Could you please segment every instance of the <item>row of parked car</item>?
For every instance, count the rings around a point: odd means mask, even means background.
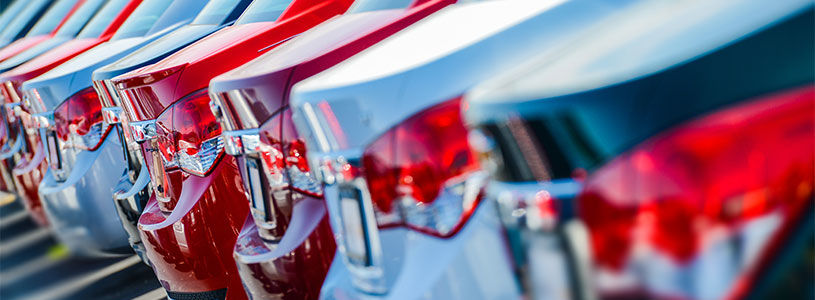
[[[528,1],[372,0],[16,0],[0,16],[0,75],[2,107],[2,189],[18,194],[33,218],[77,255],[104,256],[136,253],[150,266],[171,299],[646,299],[813,298],[815,169],[815,6],[811,0],[669,1],[534,0]]]

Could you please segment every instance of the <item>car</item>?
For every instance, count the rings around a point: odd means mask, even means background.
[[[572,43],[544,54],[473,88],[464,98],[471,146],[492,176],[486,188],[489,201],[496,202],[514,248],[526,270],[532,298],[545,298],[573,286],[572,299],[801,299],[813,297],[813,215],[815,171],[815,76],[811,66],[815,65],[815,10],[811,1],[753,1],[713,2],[703,1],[646,3],[621,13],[618,19],[600,24],[596,30]]]
[[[522,297],[494,204],[481,200],[479,187],[485,178],[475,157],[470,154],[460,113],[460,96],[470,87],[500,70],[521,64],[546,49],[567,41],[572,36],[589,29],[594,22],[607,18],[631,2],[573,1],[487,1],[451,5],[329,69],[296,84],[291,93],[292,118],[298,135],[304,139],[311,172],[324,183],[324,195],[332,228],[340,251],[330,269],[321,291],[321,299],[509,299]]]
[[[95,70],[92,75],[93,83],[100,102],[103,121],[108,126],[113,126],[111,135],[115,133],[121,144],[111,143],[109,146],[124,154],[123,166],[119,172],[121,174],[112,192],[117,212],[124,228],[128,234],[131,246],[145,261],[144,248],[138,229],[138,219],[151,196],[151,190],[147,187],[150,181],[147,170],[143,169],[144,159],[134,141],[126,133],[122,124],[121,100],[112,85],[110,80],[114,77],[154,63],[190,44],[234,22],[249,4],[250,0],[235,1],[231,0],[215,0],[207,2],[192,22],[174,30],[118,60]]]
[[[1,48],[0,49],[0,62],[6,59],[16,55],[54,36],[76,10],[84,4],[84,0],[80,1],[70,0],[58,0],[53,4],[37,22],[25,36]]]
[[[247,200],[234,158],[223,155],[220,127],[210,110],[206,87],[212,78],[240,65],[281,44],[293,36],[345,11],[351,4],[350,0],[317,1],[313,0],[254,0],[234,24],[210,35],[154,64],[114,78],[112,83],[120,97],[130,133],[140,146],[151,180],[153,195],[141,215],[138,228],[156,275],[171,298],[184,297],[243,299],[246,294],[241,284],[232,254],[237,235],[244,223],[248,212]]]
[[[29,1],[25,1],[25,6],[20,10],[14,14],[13,19],[0,30],[0,47],[4,47],[14,41],[26,35],[26,34],[43,15],[48,8],[50,7],[54,0],[33,0]]]
[[[34,219],[40,224],[48,224],[38,193],[38,188],[47,167],[44,161],[44,151],[38,151],[42,145],[37,131],[31,124],[30,112],[24,109],[21,88],[23,82],[40,75],[90,48],[110,39],[118,28],[142,0],[113,0],[106,2],[100,9],[98,3],[88,0],[76,14],[76,19],[72,16],[62,30],[71,31],[79,25],[82,29],[73,40],[64,41],[59,33],[54,38],[1,63],[5,64],[42,46],[50,46],[51,41],[62,42],[58,46],[8,71],[0,73],[1,90],[7,103],[3,105],[7,113],[7,124],[15,135],[13,143],[7,151],[0,152],[0,159],[14,158],[15,165],[12,171],[17,193]],[[81,17],[89,14],[94,16],[89,20]]]
[[[297,146],[303,144],[293,136],[286,136],[284,143],[281,134],[294,133],[287,101],[290,89],[293,85],[338,63],[456,1],[357,0],[347,12],[320,24],[248,63],[212,79],[208,89],[221,125],[225,152],[236,157],[244,189],[249,192],[250,215],[242,228],[235,245],[234,256],[244,287],[253,299],[288,296],[300,299],[316,299],[328,269],[333,261],[336,247],[323,202],[321,186],[309,173],[304,155]],[[262,141],[277,141],[277,144],[267,144]]]
[[[25,50],[3,59],[0,63],[0,73],[8,71],[15,68],[44,53],[74,39],[79,32],[83,29],[105,3],[105,0],[83,0],[76,3],[80,6],[68,18],[53,35],[33,46],[29,47]],[[9,50],[4,49],[1,51],[10,51],[16,52],[17,45],[9,45]]]
[[[117,207],[112,200],[112,193],[125,166],[118,137],[103,120],[100,102],[92,85],[91,75],[94,70],[108,64],[190,22],[206,3],[193,0],[143,0],[127,18],[108,41],[87,50],[45,73],[23,83],[21,90],[26,97],[25,109],[33,113],[28,128],[40,131],[40,139],[44,147],[38,150],[43,151],[49,168],[39,186],[39,192],[49,219],[58,224],[53,229],[57,236],[73,253],[93,255],[107,252],[110,248],[117,254],[128,242],[135,245],[138,241],[138,234],[121,239],[123,233]]]
[[[6,7],[4,7],[4,10],[0,10],[0,25],[4,28],[10,24],[13,20],[26,6],[26,1],[20,0],[14,0]]]

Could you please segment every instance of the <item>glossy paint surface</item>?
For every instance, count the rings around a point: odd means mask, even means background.
[[[246,103],[224,103],[226,113],[238,113],[236,106],[251,108],[251,114],[231,115],[234,127],[240,129],[256,128],[273,114],[285,107],[290,87],[300,80],[328,68],[446,5],[453,1],[436,1],[416,9],[373,12],[339,16],[316,27],[240,68],[214,80],[210,87],[211,94],[236,88],[252,96],[242,98]],[[258,234],[254,220],[248,219],[236,246],[235,254],[244,284],[253,298],[263,299],[279,297],[287,289],[284,299],[316,298],[328,267],[332,259],[335,246],[326,215],[315,230],[310,232],[308,240],[291,253],[281,256],[268,255],[270,251]],[[306,220],[295,212],[293,216],[288,216],[284,223],[292,224]],[[298,268],[313,271],[304,275],[292,271]],[[291,78],[292,71],[303,65],[308,66],[298,69],[297,78]],[[286,236],[299,232],[289,226],[286,231]],[[320,241],[321,249],[313,249],[314,241]],[[256,261],[252,264],[242,263],[247,260]],[[292,123],[286,123],[285,127],[292,127]]]
[[[248,209],[234,160],[226,159],[220,162],[213,174],[205,178],[184,174],[180,187],[182,191],[172,213],[161,211],[154,196],[149,202],[139,220],[140,233],[156,275],[165,289],[170,292],[187,293],[198,293],[226,289],[230,299],[243,299],[245,295],[239,279],[234,274],[238,273],[231,253],[240,230],[247,216]]]
[[[156,63],[138,70],[115,78],[114,82],[119,89],[140,100],[127,99],[124,108],[134,121],[152,119],[156,117],[169,105],[192,92],[206,87],[212,77],[236,67],[248,61],[291,37],[304,31],[344,11],[351,3],[347,0],[336,0],[323,2],[308,0],[296,0],[277,21],[239,24],[224,28]]]
[[[154,159],[155,146],[142,145],[153,182],[162,182],[160,194],[166,198],[151,200],[139,221],[139,228],[150,260],[156,273],[166,290],[172,293],[197,293],[225,289],[229,298],[241,299],[245,296],[232,255],[233,247],[248,213],[246,197],[234,157],[225,156],[216,162],[215,171],[202,178],[177,170],[165,170],[161,159]],[[130,122],[158,118],[167,107],[192,92],[206,87],[212,77],[244,63],[288,38],[344,11],[352,1],[324,1],[296,0],[276,21],[241,24],[227,27],[204,38],[155,64],[118,77],[113,80],[119,90],[123,92],[123,107]],[[183,240],[177,235],[184,231]],[[158,181],[156,175],[167,179]],[[229,217],[224,218],[225,211]]]
[[[574,34],[583,31],[592,20],[605,18],[625,5],[615,6],[600,1],[544,2],[524,2],[511,6],[496,2],[487,2],[450,5],[325,71],[305,79],[293,87],[290,102],[298,132],[306,139],[309,159],[312,163],[326,158],[332,162],[340,157],[349,161],[360,162],[362,153],[375,140],[407,119],[445,101],[454,99],[473,85],[489,78],[502,69],[514,67]],[[338,240],[338,263],[333,264],[323,289],[323,299],[352,297],[368,292],[389,299],[415,298],[426,294],[441,298],[483,298],[510,297],[521,292],[513,280],[484,280],[477,275],[458,275],[487,273],[498,274],[511,269],[506,248],[499,242],[485,254],[465,245],[472,243],[486,244],[484,240],[503,241],[500,225],[496,223],[482,223],[481,218],[495,213],[493,204],[482,202],[458,232],[442,239],[416,230],[397,227],[372,229],[363,238],[372,250],[368,251],[372,268],[349,257],[343,236],[348,236],[342,222],[347,218],[341,209],[340,199],[341,185],[354,185],[367,178],[360,176],[328,184],[324,192],[333,229]],[[363,207],[367,228],[377,227],[373,205],[363,192],[362,203],[372,208]],[[434,276],[435,272],[454,274],[456,281]],[[342,177],[342,165],[338,163],[333,172]],[[437,254],[415,255],[433,248]],[[483,290],[462,290],[459,286],[476,287]],[[482,254],[494,258],[473,260]],[[423,272],[429,272],[425,277],[412,277]],[[559,25],[567,18],[569,26]]]
[[[638,285],[627,287],[600,281],[600,289],[607,294],[631,292],[642,287],[656,298],[680,297],[689,299],[718,298],[734,292],[732,288],[746,270],[756,267],[757,258],[767,254],[768,245],[790,226],[794,226],[807,209],[812,207],[815,157],[814,134],[815,91],[810,87],[775,94],[751,103],[731,108],[679,126],[641,144],[597,170],[587,180],[585,189],[579,197],[580,213],[590,230],[595,262],[600,276],[611,278],[632,275],[634,266],[642,264],[640,271],[661,273],[662,280],[640,278]],[[728,244],[735,238],[741,239],[742,245]],[[682,277],[695,278],[686,282],[677,279]],[[677,165],[678,158],[688,163]]]
[[[210,84],[210,92],[216,94],[236,90],[250,95],[234,101],[243,100],[247,103],[230,103],[234,98],[224,97],[225,113],[230,114],[227,119],[234,120],[232,125],[237,129],[256,128],[273,114],[287,105],[290,91],[292,86],[302,80],[329,68],[338,63],[364,50],[391,35],[455,1],[421,1],[409,8],[367,12],[341,15],[317,26],[245,65],[217,77]],[[234,108],[239,106],[250,108],[250,113]]]
[[[81,5],[85,4],[85,0],[76,1],[66,0],[59,0],[57,3],[53,4],[46,13],[41,18],[32,30],[24,37],[0,49],[0,63],[6,59],[16,55],[40,43],[53,37],[57,32]],[[57,18],[61,19],[58,21],[51,21]],[[49,25],[54,26],[51,29]]]
[[[56,182],[50,169],[39,185],[39,191],[56,237],[74,253],[86,256],[97,256],[120,255],[131,253],[127,236],[115,211],[114,203],[111,197],[113,190],[123,166],[118,138],[114,135],[108,135],[101,147],[96,152],[72,150],[62,151],[62,159],[74,166],[65,182]],[[108,188],[96,188],[103,185]]]
[[[29,211],[36,222],[42,226],[48,226],[48,222],[38,191],[38,187],[43,178],[47,169],[47,163],[45,163],[42,149],[43,146],[36,134],[24,133],[24,142],[27,149],[32,149],[32,151],[21,151],[15,160],[17,164],[11,171],[12,176],[17,193],[23,201],[25,208]]]
[[[0,74],[0,82],[10,82],[16,90],[17,95],[21,95],[19,90],[23,82],[40,75],[85,51],[111,38],[115,31],[142,0],[131,0],[116,16],[113,21],[104,28],[100,36],[93,38],[75,39],[61,45],[7,72]],[[36,208],[41,206],[35,203],[42,202],[37,194],[38,188],[43,178],[43,166],[30,166],[32,160],[39,164],[45,164],[44,160],[36,162],[37,153],[30,152],[40,148],[28,148],[28,152],[17,154],[25,157],[27,163],[25,168],[18,168],[18,170],[27,170],[37,174],[25,174],[29,172],[20,172],[14,175],[17,188],[22,194],[26,194],[28,207]],[[27,133],[28,138],[35,145],[39,143],[38,133]],[[20,102],[20,99],[12,99],[12,101]]]
[[[306,198],[300,200],[294,208],[297,219],[290,223],[284,238],[273,247],[259,237],[257,227],[252,217],[246,219],[234,248],[234,254],[242,282],[253,299],[317,299],[326,274],[333,260],[336,247],[322,199]]]
[[[540,58],[478,87],[465,98],[469,100],[468,121],[494,144],[486,151],[494,161],[493,180],[505,185],[536,185],[535,193],[551,195],[564,210],[556,210],[562,224],[587,226],[586,237],[569,236],[585,250],[585,283],[577,283],[604,299],[635,298],[662,299],[742,299],[760,289],[777,289],[770,273],[795,271],[789,260],[808,262],[811,251],[794,245],[804,236],[797,235],[812,224],[814,147],[813,142],[813,71],[806,66],[814,64],[812,3],[805,1],[774,2],[771,10],[764,1],[740,1],[712,6],[702,2],[656,4],[644,13],[624,16],[632,24],[618,23],[597,35],[604,37],[549,57]],[[530,261],[556,253],[577,251],[561,247],[520,249]],[[551,268],[529,266],[537,288],[551,283]],[[533,228],[523,233],[539,237],[552,232]],[[642,19],[659,19],[649,27],[638,27]],[[792,289],[783,292],[800,295],[806,291]],[[562,188],[564,182],[572,182],[569,189]],[[791,279],[788,287],[800,287]],[[511,222],[526,222],[516,217]]]

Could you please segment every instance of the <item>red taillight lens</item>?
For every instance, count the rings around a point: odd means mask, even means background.
[[[260,143],[258,151],[261,160],[270,185],[274,188],[280,188],[288,185],[288,179],[285,173],[285,160],[282,148],[281,133],[281,114],[277,114],[262,125],[259,129],[259,135]]]
[[[205,176],[211,172],[215,164],[222,157],[224,144],[221,135],[221,127],[209,108],[209,98],[205,89],[179,101],[161,115],[157,120],[157,131],[163,127],[169,129],[170,127],[165,125],[161,126],[158,122],[172,122],[171,131],[164,135],[159,135],[168,137],[162,142],[158,141],[163,155],[167,160],[174,157],[178,167],[188,173],[199,176]],[[168,115],[172,116],[170,121]]]
[[[178,133],[177,140],[177,154],[179,167],[189,173],[200,176],[204,176],[210,172],[223,153],[223,142],[220,124],[212,113],[209,107],[210,99],[205,91],[182,101],[175,105],[173,115],[173,128]]]
[[[261,142],[259,153],[262,159],[270,184],[274,187],[289,185],[291,189],[297,192],[316,197],[322,197],[322,186],[309,172],[308,162],[306,158],[306,149],[304,141],[300,139],[294,128],[290,109],[285,109],[264,123],[259,129],[259,138]]]
[[[778,238],[786,226],[795,226],[797,220],[812,203],[815,180],[815,102],[815,89],[808,87],[780,94],[718,112],[679,126],[639,145],[631,151],[596,171],[588,178],[584,192],[578,198],[579,214],[589,229],[595,261],[607,275],[630,279],[630,274],[657,274],[672,278],[688,278],[700,275],[699,261],[710,263],[720,270],[741,270],[731,275],[744,274],[743,270],[755,266],[756,258],[769,248],[770,241]],[[640,278],[647,291],[660,290],[666,287],[653,285],[649,280]],[[728,253],[739,253],[740,257],[732,260]],[[735,278],[720,278],[726,283]],[[713,259],[721,265],[712,264]]]
[[[282,113],[281,127],[281,131],[283,150],[285,161],[285,167],[293,190],[298,192],[317,197],[322,197],[322,186],[309,172],[309,167],[306,155],[306,151],[305,142],[299,136],[294,127],[291,110],[287,109]]]
[[[467,199],[464,195],[466,177],[469,173],[479,170],[479,165],[476,158],[470,150],[467,140],[467,131],[461,119],[460,97],[426,110],[412,117],[383,135],[366,148],[363,155],[362,163],[371,197],[378,214],[387,215],[396,213],[396,209],[401,210],[401,215],[405,217],[400,222],[411,228],[439,236],[448,236],[456,231],[473,211],[477,199]],[[379,226],[398,225],[387,222],[380,222]],[[392,219],[392,216],[381,218],[377,219]]]
[[[57,133],[57,137],[63,141],[65,146],[92,151],[98,148],[106,135],[110,131],[110,127],[104,124],[102,116],[102,107],[95,92],[91,87],[78,92],[65,101],[55,109],[54,116],[54,121]]]
[[[176,147],[173,129],[173,107],[170,107],[155,120],[156,128],[156,133],[155,142],[159,156],[164,167],[170,169],[178,166],[176,159]]]

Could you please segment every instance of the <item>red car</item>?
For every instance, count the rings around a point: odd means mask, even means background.
[[[294,130],[288,105],[289,91],[298,82],[333,66],[456,1],[453,0],[357,0],[347,13],[319,25],[253,61],[213,79],[209,88],[210,95],[217,104],[215,109],[224,129],[223,133],[226,152],[236,157],[242,173],[244,188],[249,191],[251,217],[248,217],[235,246],[234,255],[245,287],[255,298],[265,295],[295,295],[299,298],[316,298],[333,259],[336,246],[326,212],[320,184],[309,175],[302,141],[298,139]]]
[[[255,0],[234,25],[221,30],[191,45],[155,64],[118,77],[112,80],[122,99],[130,136],[141,145],[152,182],[153,194],[139,220],[139,229],[155,273],[171,298],[213,299],[217,298],[242,299],[246,298],[232,255],[233,246],[248,214],[247,198],[234,157],[224,155],[220,126],[209,108],[208,83],[215,76],[241,65],[294,36],[347,10],[352,0]]]
[[[77,10],[81,6],[85,3],[85,0],[76,1],[72,0],[60,0],[51,7],[47,11],[26,35],[26,36],[0,49],[0,62],[18,54],[56,35],[56,34],[66,22]]]
[[[142,0],[112,0],[104,5],[85,26],[76,38],[61,45],[7,72],[0,74],[1,91],[9,103],[5,104],[10,132],[19,134],[15,137],[15,143],[20,143],[21,151],[15,154],[17,163],[12,171],[17,193],[22,199],[36,221],[43,225],[47,224],[38,193],[38,187],[48,165],[44,161],[45,156],[37,130],[18,132],[24,128],[36,128],[32,126],[20,127],[21,123],[31,122],[29,109],[22,104],[20,88],[23,82],[38,76],[91,48],[110,39],[114,33],[135,8],[140,4]]]

